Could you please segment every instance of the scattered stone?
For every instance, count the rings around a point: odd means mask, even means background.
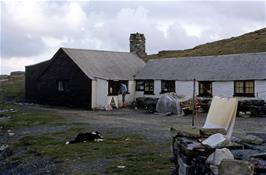
[[[17,174],[23,175],[34,174],[50,175],[51,174],[63,174],[60,169],[58,171],[54,162],[51,158],[39,157],[34,157],[36,158],[26,160],[26,161],[21,160],[23,161],[17,160],[19,161],[13,161],[9,163],[4,164],[1,168],[1,170],[0,175]]]
[[[9,132],[8,135],[10,136],[14,136],[16,134],[12,132]]]
[[[219,175],[219,167],[216,165],[209,165],[210,170],[211,170],[214,175]]]
[[[264,140],[262,141],[265,142],[266,142],[266,133],[260,132],[250,132],[246,134],[249,135],[253,135],[258,137]]]
[[[8,148],[8,145],[2,145],[1,144],[0,149],[1,152]]]
[[[249,161],[252,156],[257,154],[260,153],[258,150],[250,149],[238,149],[234,150],[235,149],[231,150],[231,153],[234,155],[235,159],[242,160],[244,160]]]
[[[253,144],[259,145],[263,143],[263,139],[260,138],[254,135],[247,135],[243,137],[240,142],[242,143]]]
[[[1,111],[0,109],[0,113],[4,113],[10,111],[6,109],[2,109]]]
[[[256,158],[260,158],[266,160],[266,152],[262,152],[264,153],[253,154],[252,157]]]
[[[260,157],[252,157],[250,160],[250,161],[254,166],[256,168],[254,168],[256,172],[265,172],[266,168],[266,162],[265,155],[263,156],[264,155],[260,155],[263,157],[258,156]]]
[[[170,112],[168,112],[163,115],[167,116],[170,116],[174,113]]]
[[[11,117],[0,113],[0,120],[10,119],[9,118]]]
[[[186,127],[188,128],[183,128],[179,130],[177,130],[173,128],[170,129],[171,132],[173,136],[187,137],[192,138],[199,138],[201,137],[200,130],[199,128],[193,127]]]
[[[220,148],[225,145],[229,144],[229,140],[223,135],[219,133],[215,134],[214,134],[210,136],[206,139],[202,141],[202,144],[208,146],[212,148]]]
[[[237,160],[229,160],[227,159],[222,161],[219,167],[219,175],[253,175],[254,173],[254,165],[248,162],[249,161]]]
[[[219,175],[219,166],[223,160],[228,159],[229,159],[233,160],[234,158],[234,157],[230,151],[229,149],[225,148],[221,149],[216,149],[214,153],[213,153],[207,158],[206,163],[210,164],[209,166],[214,175]]]
[[[227,132],[226,131],[224,128],[202,128],[201,127],[200,132],[204,137],[208,137],[214,134],[219,133],[225,135],[226,135]]]
[[[221,165],[219,164],[223,161],[221,160],[227,159],[234,160],[234,156],[233,155],[230,151],[229,149],[225,148],[221,149],[216,149],[214,153],[213,153],[207,158],[206,163],[214,165]]]
[[[8,147],[6,148],[2,151],[0,151],[0,162],[3,162],[1,161],[7,158],[12,155],[12,150]]]
[[[17,112],[17,110],[10,108],[12,109],[2,109],[1,108],[0,113],[13,112],[11,113],[16,112]]]
[[[122,169],[123,169],[127,166],[119,165],[118,165],[117,168]]]

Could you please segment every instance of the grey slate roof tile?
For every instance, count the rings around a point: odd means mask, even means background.
[[[150,60],[140,72],[136,75],[135,79],[139,80],[143,79],[166,80],[176,80],[185,81],[194,79],[204,81],[217,81],[240,80],[266,80],[266,52],[262,52],[260,53],[234,54],[230,55],[210,56],[193,57],[173,58],[167,58],[156,60]]]
[[[80,68],[88,77],[92,79],[96,78],[100,78],[108,80],[133,80],[133,76],[144,67],[145,64],[144,61],[135,54],[131,53],[123,52],[103,51],[99,50],[72,49],[68,48],[62,48],[68,55]]]

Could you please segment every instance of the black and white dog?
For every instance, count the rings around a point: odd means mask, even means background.
[[[64,144],[70,144],[84,142],[90,141],[94,141],[98,142],[103,141],[103,136],[102,138],[101,134],[97,131],[93,132],[81,133],[79,133],[74,140],[70,141],[68,141]]]

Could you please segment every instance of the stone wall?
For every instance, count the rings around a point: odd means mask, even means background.
[[[130,43],[130,52],[132,53],[136,53],[139,57],[143,58],[147,55],[145,51],[145,38],[144,34],[138,33],[133,33],[131,34],[130,35],[130,39],[129,37]]]

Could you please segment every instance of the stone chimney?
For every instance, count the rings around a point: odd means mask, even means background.
[[[129,37],[130,43],[130,53],[136,53],[139,57],[143,58],[147,55],[145,51],[145,38],[144,34],[137,33],[134,33],[130,34],[130,39]]]

